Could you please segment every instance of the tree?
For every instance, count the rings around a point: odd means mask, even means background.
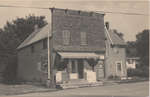
[[[124,35],[124,34],[120,32],[119,32],[115,29],[113,29],[113,32],[117,34],[122,40]]]
[[[97,65],[98,61],[98,59],[97,59],[89,58],[91,59],[86,59],[86,60],[90,66],[91,66],[93,71],[94,71],[94,67]]]
[[[7,21],[7,22],[3,29],[0,29],[0,49],[8,50],[9,52],[13,52],[13,55],[9,55],[9,60],[7,61],[9,61],[3,75],[5,83],[6,82],[10,82],[14,80],[15,80],[16,74],[15,76],[17,65],[17,55],[16,51],[17,52],[16,48],[31,34],[34,30],[35,25],[38,25],[39,29],[40,28],[46,25],[47,23],[44,19],[46,18],[43,16],[38,16],[30,15],[23,18],[18,18],[14,20],[11,22]]]
[[[140,58],[140,64],[137,68],[143,71],[143,74],[146,76],[148,76],[149,72],[149,68],[148,70],[149,66],[149,32],[150,30],[143,30],[143,31],[136,35],[136,47],[138,54],[138,55]]]
[[[130,74],[128,75],[131,75],[143,77],[148,77],[149,75],[149,32],[150,30],[143,30],[143,31],[136,35],[136,41],[128,41],[127,44],[126,52],[128,57],[138,57],[140,58],[139,63],[136,67],[137,67],[135,71],[135,69],[131,70],[133,69],[129,69],[128,71]]]
[[[137,57],[137,52],[136,45],[136,41],[129,41],[127,42],[126,51],[127,57]]]
[[[5,44],[6,48],[10,49],[11,51],[12,49],[15,50],[18,46],[18,45],[24,41],[34,30],[34,26],[37,25],[38,25],[39,29],[40,28],[46,25],[48,23],[44,20],[45,18],[44,16],[40,16],[28,15],[30,16],[26,16],[25,18],[16,18],[18,19],[11,21],[13,22],[8,22],[7,20],[7,22],[3,29],[1,29],[0,37],[0,41],[4,42],[2,43]]]

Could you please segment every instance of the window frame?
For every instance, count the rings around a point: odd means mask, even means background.
[[[128,64],[134,64],[134,61],[131,59],[126,60],[128,61]]]
[[[81,32],[80,33],[80,45],[84,45],[82,46],[87,45],[88,45],[87,34],[88,33],[83,31]],[[83,35],[83,33],[84,33],[84,34]]]
[[[71,37],[71,32],[68,30],[63,30],[62,33],[62,37],[63,41],[62,39],[63,45],[70,45]]]
[[[122,73],[123,72],[122,61],[116,61],[115,65],[116,63],[116,73]],[[120,63],[121,67],[121,70],[118,70],[118,66],[119,64],[117,63]]]

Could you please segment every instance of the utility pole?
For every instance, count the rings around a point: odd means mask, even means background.
[[[55,82],[54,66],[54,61],[53,56],[54,58],[53,53],[53,31],[52,27],[53,29],[52,25],[53,27],[52,20],[52,15],[51,15],[51,19],[50,30],[48,32],[48,43],[47,41],[48,45],[48,74],[47,87],[51,88],[55,88],[56,87]],[[51,10],[51,14],[54,14],[53,13],[53,9],[49,9]]]
[[[48,37],[47,41],[48,49],[48,66],[47,70],[48,68],[47,72],[48,70],[48,76],[47,74],[48,78],[47,76],[47,81],[46,85],[49,89],[50,85],[50,66],[51,68],[50,64],[51,66],[50,62],[51,64],[50,59],[50,31],[48,31]]]

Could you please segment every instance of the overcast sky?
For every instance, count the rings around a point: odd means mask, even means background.
[[[137,13],[148,14],[149,4],[149,3],[150,2],[138,0],[140,1],[135,0],[129,1],[121,1],[109,0],[104,1],[98,0],[0,0],[0,5],[14,5],[21,6],[40,7],[49,7],[64,8],[80,10],[95,11],[103,11],[120,12]],[[135,36],[138,32],[140,32],[145,29],[148,29],[150,26],[149,24],[148,26],[148,22],[150,22],[149,16],[137,15],[132,15],[114,14],[106,13],[105,17],[105,21],[109,21],[110,22],[110,26],[112,29],[116,29],[120,32],[124,33],[124,37],[126,41],[133,41],[136,39]],[[50,18],[50,11],[47,9],[41,9],[21,8],[4,8],[0,7],[0,28],[1,28],[5,25],[6,21],[11,21],[17,17],[24,17],[30,14],[34,14],[38,16],[41,15],[47,16],[46,17],[47,22]]]

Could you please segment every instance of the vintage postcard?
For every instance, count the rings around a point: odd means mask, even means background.
[[[107,1],[97,0],[0,0],[0,74],[0,96],[5,97],[19,96],[27,97],[25,96],[56,97],[149,97],[149,33],[150,29],[149,10],[150,2],[146,0],[131,1],[129,0],[111,0]]]

